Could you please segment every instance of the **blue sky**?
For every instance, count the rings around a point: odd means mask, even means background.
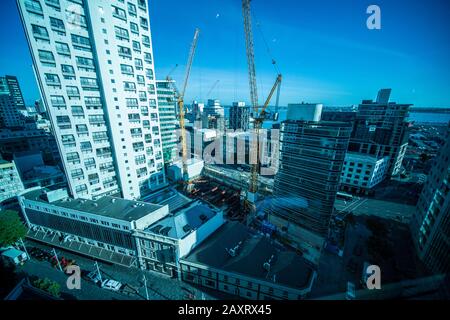
[[[275,81],[276,73],[271,63],[271,56],[275,57],[283,76],[280,104],[285,105],[292,102],[319,102],[329,105],[350,105],[359,103],[363,99],[375,98],[378,88],[389,87],[393,89],[392,100],[422,106],[450,107],[450,37],[449,0],[391,0],[387,1],[343,0],[339,1],[327,0],[316,1],[290,0],[253,0],[252,4],[259,100],[261,104]],[[217,98],[227,104],[235,100],[249,101],[247,71],[241,7],[240,0],[200,0],[184,1],[150,0],[150,17],[157,78],[164,78],[175,64],[180,64],[172,76],[181,83],[184,73],[184,68],[195,27],[200,27],[201,33],[185,100]],[[39,97],[32,69],[30,56],[14,0],[2,0],[0,15],[0,40],[2,47],[0,54],[0,74],[12,74],[18,76],[25,98],[29,102]],[[368,30],[366,26],[366,7],[375,3],[381,7],[382,30]],[[209,97],[205,96],[216,80],[220,81]],[[264,38],[269,45],[270,56],[264,44]]]

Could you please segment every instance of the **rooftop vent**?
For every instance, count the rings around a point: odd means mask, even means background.
[[[94,202],[93,205],[94,207],[98,207],[98,203]]]
[[[189,224],[185,224],[187,225],[183,226],[183,231],[187,233],[188,232],[192,230],[191,226]]]
[[[116,201],[116,199],[114,198],[110,201],[113,203],[117,202]]]

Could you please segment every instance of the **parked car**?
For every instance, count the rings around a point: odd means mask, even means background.
[[[95,284],[99,285],[103,282],[101,282],[101,277],[96,271],[92,271],[85,275],[85,276],[87,280],[93,282]]]
[[[101,287],[106,289],[114,291],[118,291],[121,289],[122,285],[120,282],[110,279],[106,279],[101,283]]]

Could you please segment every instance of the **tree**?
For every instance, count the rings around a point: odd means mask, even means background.
[[[33,286],[37,288],[45,291],[56,297],[60,297],[60,286],[58,283],[47,278],[43,279],[39,278],[34,281],[33,282]]]
[[[13,244],[26,235],[27,229],[20,219],[18,213],[18,212],[10,210],[6,210],[4,211],[0,211],[0,247],[5,247],[9,246]]]

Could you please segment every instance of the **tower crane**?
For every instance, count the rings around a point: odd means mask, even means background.
[[[264,121],[267,119],[267,114],[266,110],[277,87],[277,100],[276,104],[278,105],[280,87],[282,79],[282,75],[278,72],[275,82],[263,106],[259,106],[258,101],[255,60],[251,16],[250,0],[242,0],[242,10],[243,14],[246,49],[249,81],[251,104],[253,110],[254,124],[254,132],[256,140],[256,146],[252,150],[253,154],[251,158],[256,162],[251,165],[251,174],[248,192],[244,203],[246,208],[251,214],[255,213],[258,187],[258,178],[261,166],[260,155],[259,135]],[[275,65],[275,60],[271,62]]]
[[[176,94],[177,98],[177,104],[179,115],[179,122],[181,133],[182,159],[182,165],[183,179],[184,189],[187,190],[189,183],[189,179],[187,163],[188,154],[187,153],[187,145],[185,127],[185,117],[184,102],[184,98],[191,69],[197,45],[200,30],[196,27],[190,50],[186,67],[184,80],[181,92],[179,92],[169,75],[165,78],[172,86]]]

